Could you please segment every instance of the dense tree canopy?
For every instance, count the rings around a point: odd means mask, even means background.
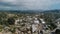
[[[7,23],[8,21],[9,25],[14,25],[15,20],[13,19],[15,18],[8,18]]]

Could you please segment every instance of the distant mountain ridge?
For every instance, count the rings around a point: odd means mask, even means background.
[[[53,12],[59,13],[60,11],[60,10],[44,10],[46,11],[40,10],[23,10],[25,11],[17,10],[0,10],[0,12],[5,12],[16,13],[20,13],[24,14],[22,13],[27,14],[25,13],[30,14],[34,14],[45,13],[55,13]]]

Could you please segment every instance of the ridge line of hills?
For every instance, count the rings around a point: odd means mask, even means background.
[[[38,10],[27,10],[23,11],[19,10],[0,10],[0,12],[5,12],[16,13],[22,13],[26,14],[24,13],[33,14],[44,13],[60,13],[60,10],[46,10],[44,11],[40,10],[42,11]]]

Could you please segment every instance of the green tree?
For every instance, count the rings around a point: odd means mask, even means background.
[[[11,17],[10,19],[9,17],[7,21],[9,25],[14,25],[15,19]]]

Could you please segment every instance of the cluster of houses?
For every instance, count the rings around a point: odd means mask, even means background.
[[[53,34],[51,33],[52,31],[49,29],[45,23],[46,23],[43,18],[39,18],[38,15],[32,17],[32,16],[26,16],[25,18],[22,17],[22,18],[17,18],[14,23],[14,27],[15,29],[14,29],[14,33],[11,32],[11,31],[9,31],[9,29],[10,27],[5,27],[4,30],[2,30],[2,33],[0,33],[1,34],[3,33],[3,34]],[[60,21],[59,21],[60,19],[56,20],[56,25],[59,26],[56,29],[60,29]],[[11,27],[12,27],[12,26]],[[13,29],[12,30],[13,30]]]
[[[17,28],[21,30],[20,31],[21,34],[49,34],[50,32],[49,28],[48,30],[44,30],[47,28],[47,24],[46,26],[45,22],[43,18],[39,18],[37,14],[36,16],[30,17],[32,16],[27,16],[27,17],[22,19],[18,19],[15,21],[15,25],[18,25],[15,27],[19,27]],[[19,24],[22,25],[24,25],[20,28],[20,27]]]

